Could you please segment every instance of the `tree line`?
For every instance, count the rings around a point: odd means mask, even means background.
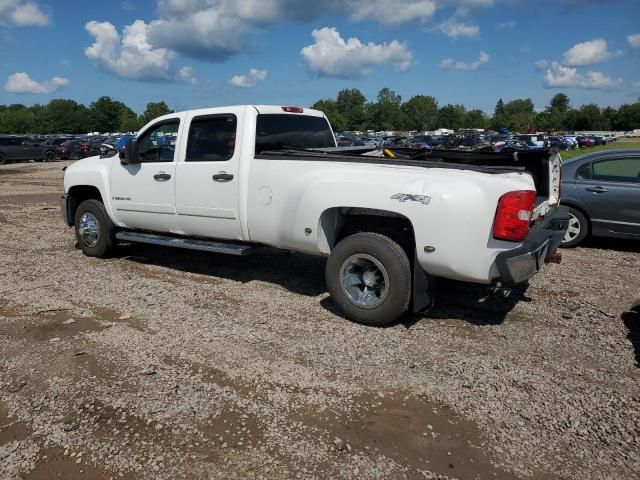
[[[499,129],[504,128],[522,132],[530,130],[546,131],[601,130],[625,131],[640,128],[640,101],[615,108],[588,104],[574,109],[568,96],[562,93],[556,94],[544,110],[537,113],[530,98],[498,101],[491,117],[479,109],[468,109],[462,104],[448,104],[440,106],[434,96],[416,95],[404,103],[401,96],[389,88],[383,88],[378,94],[375,102],[369,102],[359,89],[342,89],[335,99],[319,100],[311,107],[325,112],[336,131],[382,131],[408,130],[425,131],[446,128],[457,130],[467,128]],[[11,134],[83,133],[90,132],[125,132],[136,131],[150,120],[172,112],[164,101],[148,103],[142,115],[138,115],[129,107],[122,102],[104,96],[87,106],[68,99],[53,99],[46,105],[37,104],[30,107],[20,104],[0,105],[0,133]]]
[[[162,115],[173,112],[164,101],[148,103],[142,115],[138,115],[128,106],[107,96],[103,96],[87,106],[68,99],[53,99],[46,105],[37,104],[30,107],[20,104],[0,105],[0,133],[9,134],[45,134],[56,133],[73,134],[93,132],[127,132],[136,131],[149,121]]]
[[[555,131],[606,130],[627,131],[640,127],[640,101],[623,105],[618,108],[609,107],[601,108],[595,104],[589,104],[576,108],[571,106],[569,97],[562,93],[556,94],[545,109],[536,113],[533,101],[529,98],[512,100],[505,102],[499,98],[491,117],[479,109],[468,109],[462,104],[447,104],[439,107],[437,99],[432,96],[419,95],[411,97],[408,101],[402,102],[401,96],[388,88],[383,88],[378,94],[375,102],[369,102],[359,89],[342,89],[335,99],[319,100],[311,107],[322,111],[327,115],[336,131],[364,131],[368,130],[381,131],[432,131],[439,128],[446,128],[456,130],[467,128],[477,128],[498,130],[504,127],[517,132],[534,131]]]

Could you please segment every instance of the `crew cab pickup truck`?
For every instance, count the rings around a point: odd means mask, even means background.
[[[243,256],[263,245],[328,257],[325,278],[331,298],[349,319],[378,327],[394,321],[409,309],[420,311],[432,304],[432,282],[437,276],[469,282],[512,284],[527,281],[553,255],[565,234],[568,217],[559,206],[560,158],[554,149],[504,154],[402,149],[383,157],[372,148],[337,149],[333,130],[322,112],[294,107],[264,106],[239,106],[172,113],[148,123],[119,155],[107,158],[93,157],[76,162],[66,169],[61,207],[66,224],[75,227],[76,240],[87,257],[105,257],[117,243],[140,242]]]

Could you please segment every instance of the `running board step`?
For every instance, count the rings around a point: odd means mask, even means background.
[[[122,241],[141,243],[180,248],[201,251],[227,254],[238,256],[245,256],[253,252],[253,247],[248,245],[243,245],[223,243],[204,240],[200,240],[143,233],[131,232],[116,232],[116,239]]]

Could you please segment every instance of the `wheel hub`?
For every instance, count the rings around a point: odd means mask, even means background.
[[[565,234],[564,241],[565,243],[571,241],[577,237],[580,233],[581,229],[581,225],[579,219],[573,215],[569,213],[569,221],[568,228]]]
[[[92,214],[86,211],[81,217],[79,226],[78,231],[80,236],[85,244],[90,247],[95,247],[99,240],[99,223],[96,217]]]
[[[350,302],[361,308],[370,309],[376,308],[383,303],[386,298],[388,293],[389,279],[387,272],[383,265],[375,258],[367,254],[357,254],[351,256],[343,262],[340,272],[340,281],[343,292]]]

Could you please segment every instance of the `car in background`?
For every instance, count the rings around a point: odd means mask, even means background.
[[[544,135],[532,134],[524,134],[522,135],[518,135],[514,137],[515,139],[523,142],[527,145],[529,149],[540,149],[544,148],[545,144],[545,139]]]
[[[607,139],[604,137],[602,136],[592,135],[587,136],[592,139],[594,143],[594,145],[606,145],[607,143]]]
[[[562,137],[566,140],[568,147],[568,149],[575,149],[579,148],[578,142],[576,138],[572,136],[566,136],[566,135]]]
[[[640,239],[640,149],[633,150],[611,150],[586,154],[567,161],[563,166],[563,174],[561,203],[569,208],[570,222],[562,246],[567,247],[576,247],[589,236]]]
[[[69,140],[64,142],[57,147],[56,152],[58,158],[63,160],[70,159],[76,160],[82,158],[83,152],[82,145],[85,143],[81,140],[77,139]]]
[[[419,148],[417,149],[425,148],[429,149],[433,147],[435,142],[434,143],[434,138],[430,135],[417,135],[412,137],[410,143],[410,148]]]
[[[547,138],[545,142],[546,142],[547,147],[557,148],[561,150],[568,150],[569,148],[569,144],[565,138],[560,136],[551,136]]]
[[[4,164],[10,161],[23,161],[27,160],[44,161],[54,161],[57,156],[53,147],[44,145],[30,137],[24,136],[0,136],[0,164]]]
[[[590,137],[589,137],[581,135],[575,137],[578,142],[579,147],[581,148],[594,146],[595,144],[595,140]]]

